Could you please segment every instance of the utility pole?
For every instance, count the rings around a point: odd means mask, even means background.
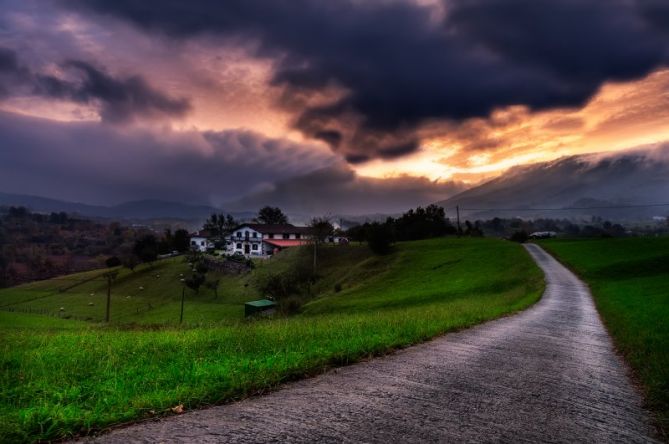
[[[459,209],[459,205],[456,205],[457,223],[457,227],[458,237],[462,236],[461,235],[460,215]]]
[[[107,295],[106,304],[105,319],[105,323],[110,323],[110,314],[111,292],[111,286],[113,281],[116,277],[118,273],[117,271],[110,271],[103,275],[107,280]]]
[[[313,253],[314,251],[313,258],[313,270],[314,274],[316,273],[317,265],[317,253],[318,237],[314,238],[314,246]]]

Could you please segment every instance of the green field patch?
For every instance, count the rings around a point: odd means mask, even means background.
[[[230,294],[222,291],[218,301],[210,294],[191,295],[186,307],[187,324],[179,328],[175,322],[181,288],[171,289],[166,302],[153,310],[126,316],[129,321],[109,326],[42,317],[58,323],[72,322],[76,327],[70,330],[45,330],[11,327],[12,319],[5,319],[0,325],[0,441],[27,441],[63,438],[102,429],[112,424],[166,414],[174,405],[183,404],[189,409],[208,404],[227,402],[271,389],[282,383],[423,341],[445,332],[469,326],[522,309],[537,301],[543,289],[543,275],[519,244],[487,239],[437,239],[400,244],[389,256],[372,256],[365,247],[324,248],[319,259],[319,280],[313,285],[311,298],[297,315],[247,321],[243,319],[243,303],[258,298],[250,296],[254,274],[280,267],[287,268],[302,252],[289,250],[267,262],[248,275],[229,277]],[[178,275],[184,264],[175,259],[162,270]],[[142,278],[125,272],[127,277],[123,284],[132,289]],[[159,297],[148,290],[144,297]]]

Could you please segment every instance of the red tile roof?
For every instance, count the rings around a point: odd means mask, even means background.
[[[265,239],[262,241],[274,246],[282,248],[298,246],[309,244],[312,242],[310,240],[300,239]]]
[[[313,230],[309,227],[303,227],[295,226],[291,224],[278,224],[274,225],[266,224],[249,223],[245,223],[234,229],[237,230],[244,227],[248,227],[254,230],[264,234],[311,234]]]

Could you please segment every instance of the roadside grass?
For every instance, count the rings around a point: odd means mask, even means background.
[[[669,437],[669,237],[655,238],[594,239],[590,240],[552,240],[539,243],[577,272],[590,285],[598,310],[617,346],[634,370],[645,390],[648,407],[656,413],[665,438]]]
[[[362,247],[346,247],[323,252],[316,298],[306,305],[300,315],[270,319],[219,323],[181,328],[80,327],[73,330],[43,330],[0,326],[0,441],[28,441],[57,439],[94,432],[110,425],[169,413],[171,407],[181,404],[187,409],[234,400],[274,388],[281,383],[413,344],[452,330],[466,327],[525,308],[538,300],[543,290],[543,275],[519,244],[487,239],[436,239],[402,244],[389,256],[373,257]],[[333,283],[341,283],[342,290],[336,293]]]

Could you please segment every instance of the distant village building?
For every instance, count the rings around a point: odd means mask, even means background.
[[[205,230],[200,231],[191,235],[190,240],[191,249],[201,252],[205,252],[224,242],[226,254],[240,254],[246,257],[269,257],[286,248],[311,244],[314,239],[313,229],[309,227],[297,226],[290,224],[278,224],[274,225],[268,224],[245,223],[238,226],[224,239],[212,237],[209,232]],[[334,244],[348,244],[348,238],[335,234],[327,237],[323,242]]]
[[[557,233],[554,231],[537,231],[539,232],[534,232],[529,235],[529,238],[534,239],[543,239],[556,237]]]

